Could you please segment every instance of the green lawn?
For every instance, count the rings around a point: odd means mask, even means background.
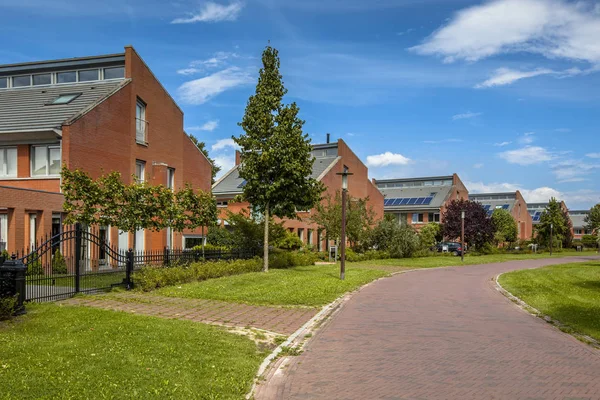
[[[507,290],[533,307],[581,333],[585,334],[600,340],[600,262],[586,262],[579,263],[556,265],[532,270],[522,270],[501,275],[499,282]]]
[[[220,328],[192,322],[149,317],[83,307],[63,306],[52,304],[28,304],[28,315],[0,324],[0,399],[32,398],[39,399],[101,399],[114,398],[207,399],[242,399],[249,389],[256,372],[265,355],[258,352],[255,343],[245,337],[229,333]]]
[[[210,299],[261,305],[294,305],[319,306],[327,304],[346,292],[353,290],[373,280],[388,275],[385,271],[362,268],[348,268],[344,282],[339,279],[339,266],[308,266],[285,269],[271,269],[268,273],[258,272],[226,277],[181,285],[162,288],[153,293],[173,297],[180,297]]]
[[[348,264],[350,267],[354,266],[380,269],[389,272],[396,272],[410,269],[421,268],[429,268],[451,266],[484,264],[520,260],[547,258],[551,258],[549,253],[540,253],[536,254],[498,254],[475,256],[466,254],[463,264],[460,257],[452,256],[437,256],[401,259],[393,259],[375,260],[353,263]],[[560,258],[570,256],[590,256],[598,253],[590,251],[583,252],[569,251],[565,251],[560,253],[554,253],[552,258]]]

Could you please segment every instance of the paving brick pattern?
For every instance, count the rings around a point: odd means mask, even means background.
[[[288,336],[303,325],[320,310],[313,308],[300,308],[255,306],[210,300],[178,298],[132,293],[119,293],[96,296],[85,296],[68,299],[63,304],[84,306],[149,315],[172,319],[188,320],[205,323],[216,324],[234,327],[251,327],[266,330]]]
[[[493,399],[600,399],[600,352],[519,309],[495,289],[492,278],[502,272],[565,262],[582,261],[582,257],[560,260],[534,260],[410,272],[379,281],[356,294],[333,319],[312,340],[303,354],[293,359],[282,371],[285,376],[275,388],[269,382],[257,392],[257,399]]]

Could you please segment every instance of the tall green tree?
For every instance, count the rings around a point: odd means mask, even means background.
[[[216,175],[221,171],[221,167],[217,165],[216,166],[215,160],[210,157],[205,143],[200,141],[194,136],[191,134],[188,135],[192,141],[200,151],[204,154],[211,164],[212,173],[211,182],[212,183],[214,184],[216,180]]]
[[[589,214],[585,217],[586,227],[588,229],[592,232],[592,234],[596,233],[597,237],[597,242],[600,247],[600,203],[593,206],[590,210]]]
[[[518,227],[516,222],[508,210],[500,208],[494,210],[491,219],[495,231],[494,238],[497,244],[499,244],[507,242],[512,243],[516,241],[518,237]]]
[[[442,227],[439,223],[431,222],[426,225],[422,227],[418,234],[422,248],[428,249],[435,245],[437,242],[442,240]]]
[[[559,244],[565,245],[565,242],[569,242],[572,240],[571,227],[571,223],[567,213],[561,208],[561,203],[554,198],[551,198],[546,208],[540,217],[540,221],[536,228],[536,238],[537,242],[543,245],[549,245],[550,241],[551,229],[552,231],[554,245]]]
[[[284,87],[279,69],[280,63],[277,50],[267,45],[262,55],[262,64],[255,93],[249,98],[243,119],[239,124],[243,129],[244,133],[232,139],[241,147],[241,164],[239,168],[239,176],[245,181],[242,198],[251,204],[255,212],[261,213],[267,222],[272,215],[282,218],[297,218],[296,210],[307,210],[313,208],[320,199],[323,189],[322,184],[311,176],[314,159],[311,153],[312,148],[308,135],[302,132],[304,121],[298,118],[299,109],[295,103],[284,105],[283,98],[287,91]],[[268,272],[268,224],[265,224],[263,245],[264,249],[264,259],[263,270]]]

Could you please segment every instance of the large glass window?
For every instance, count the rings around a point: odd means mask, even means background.
[[[33,75],[33,85],[47,85],[51,84],[51,75],[52,74],[48,73],[47,74],[43,74]]]
[[[74,71],[71,71],[67,72],[61,72],[57,73],[57,83],[72,83],[77,81],[77,73]]]
[[[0,177],[17,177],[17,149],[13,147],[8,147],[6,148],[0,148]]]
[[[22,76],[16,76],[11,79],[13,79],[12,84],[13,87],[19,87],[30,86],[31,84],[31,75],[26,75]]]
[[[31,166],[32,164],[31,176],[56,176],[60,175],[61,167],[61,156],[60,145],[47,145],[45,146],[32,146],[31,157]]]
[[[104,71],[104,79],[113,79],[124,78],[124,67],[113,67],[111,68],[105,68]]]
[[[87,81],[91,81],[98,80],[99,78],[99,70],[95,69],[91,70],[86,70],[78,71],[79,76],[79,80],[80,82]]]
[[[135,175],[138,182],[142,182],[144,180],[145,170],[145,162],[140,160],[137,160],[136,162],[136,166]]]
[[[414,224],[418,223],[422,223],[424,220],[424,214],[420,213],[413,213],[412,216],[412,223]]]
[[[0,88],[7,88],[8,86],[8,78],[4,77],[0,77]]]
[[[146,143],[146,124],[147,126],[146,117],[146,106],[144,102],[138,99],[136,105],[136,141],[142,143]]]
[[[439,223],[440,221],[440,214],[438,213],[429,213],[428,216],[428,222],[434,222]]]

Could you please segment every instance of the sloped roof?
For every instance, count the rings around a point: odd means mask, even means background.
[[[76,116],[100,100],[111,94],[129,81],[125,80],[114,80],[112,81],[99,81],[71,84],[64,84],[49,86],[35,86],[23,88],[6,89],[0,90],[0,133],[60,129],[63,123]],[[81,95],[68,104],[48,105],[60,95],[81,93]]]
[[[501,207],[508,204],[508,211],[512,211],[517,201],[516,198],[516,192],[508,192],[506,193],[487,193],[469,194],[469,198],[470,200],[478,202],[483,205],[490,205],[489,210],[493,212],[496,207]],[[503,198],[493,198],[495,197],[505,197]]]
[[[585,228],[586,226],[585,217],[588,215],[589,211],[569,211],[569,216],[571,220],[573,228]]]
[[[379,188],[379,189],[386,199],[403,198],[422,198],[433,197],[430,203],[425,205],[408,205],[384,206],[384,210],[388,211],[399,210],[397,211],[408,210],[431,209],[436,209],[441,207],[452,189],[452,186],[421,186],[417,187],[389,188]]]
[[[212,190],[214,195],[234,195],[241,194],[243,190],[243,185],[244,180],[239,176],[238,166],[236,166],[228,172],[219,180],[214,184]],[[319,179],[323,173],[337,162],[340,157],[320,157],[315,159],[312,170],[311,177],[315,179]]]

